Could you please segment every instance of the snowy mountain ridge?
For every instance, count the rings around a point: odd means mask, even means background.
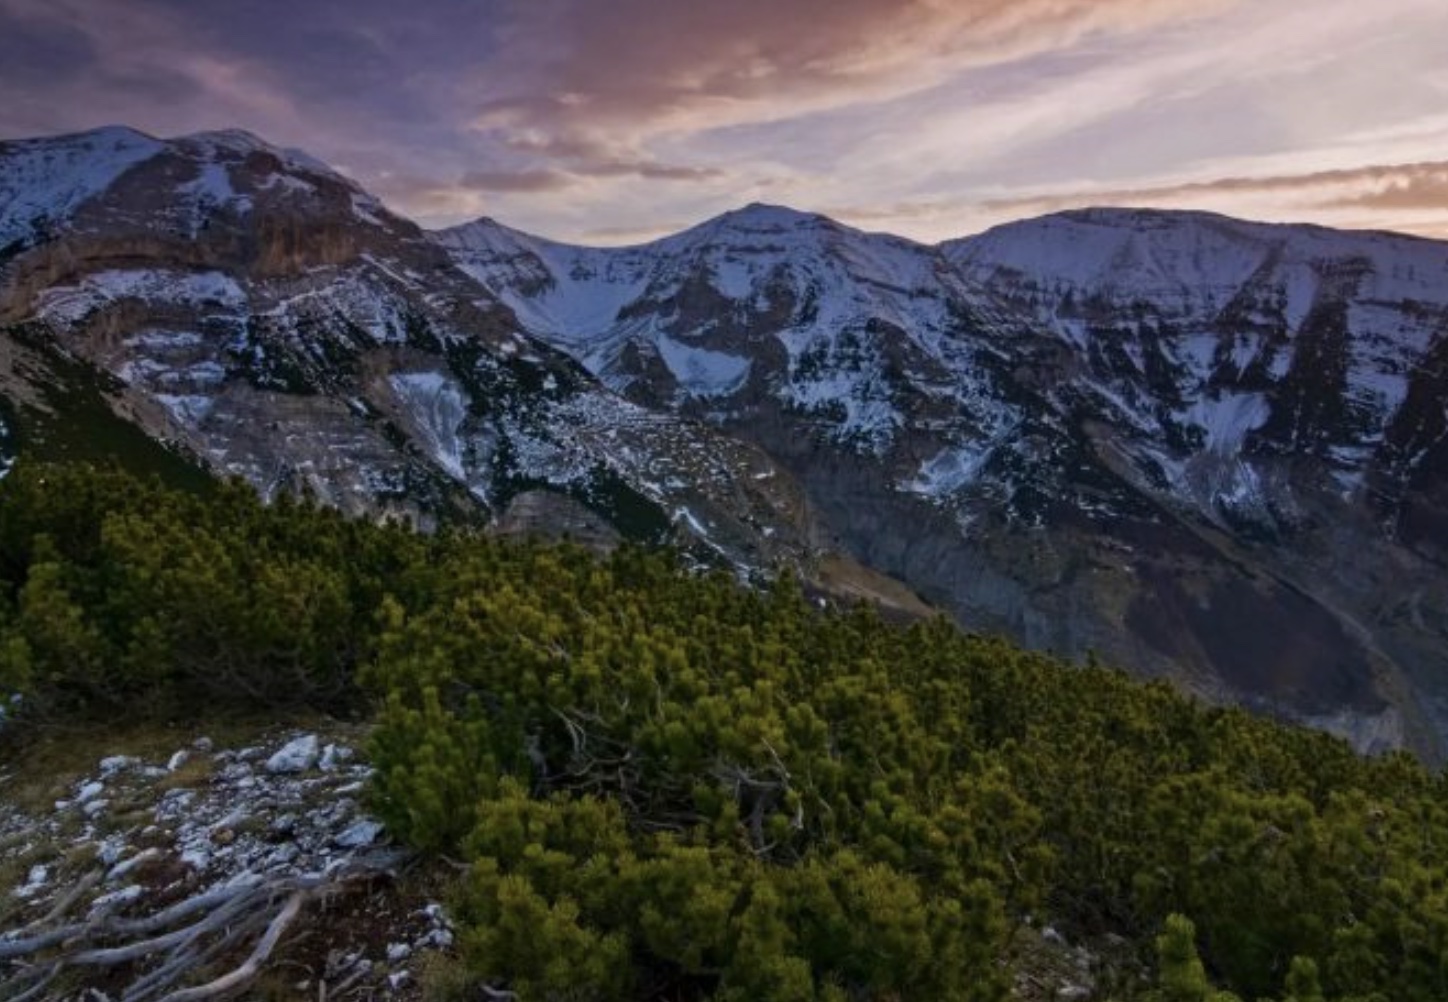
[[[1399,619],[1382,587],[1406,565],[1432,602],[1442,601],[1444,441],[1440,363],[1448,330],[1448,245],[1416,238],[1242,222],[1208,214],[1093,209],[1025,221],[934,247],[852,229],[820,216],[756,204],[647,245],[612,250],[566,247],[480,221],[435,234],[462,268],[510,306],[530,333],[571,354],[612,389],[644,405],[702,418],[780,458],[804,483],[852,552],[978,623],[1071,653],[1097,648],[1135,665],[1196,663],[1195,686],[1220,698],[1228,658],[1278,659],[1286,676],[1311,670],[1302,660],[1332,657],[1325,646],[1307,654],[1264,640],[1276,630],[1348,631],[1358,652],[1331,670],[1369,706],[1397,662],[1362,619]],[[1230,628],[1232,563],[1257,565],[1259,638],[1235,650],[1202,634]],[[1299,679],[1247,698],[1271,706],[1301,701],[1312,684]],[[1045,547],[1054,570],[1021,567],[1019,549],[995,549],[1025,531],[1023,548]],[[1414,726],[1373,717],[1359,735]],[[1159,576],[1206,579],[1183,591]],[[1226,683],[1239,699],[1261,679]],[[1376,552],[1338,550],[1347,536]],[[1427,687],[1441,692],[1438,670],[1425,667]]]
[[[73,455],[126,434],[214,471],[243,476],[266,494],[304,489],[348,510],[417,521],[463,518],[506,531],[675,540],[746,575],[784,563],[826,588],[921,608],[910,589],[965,624],[1074,657],[1089,652],[1204,695],[1330,726],[1365,747],[1407,745],[1435,758],[1448,743],[1448,396],[1448,245],[1411,238],[1241,222],[1204,214],[1105,209],[1063,213],[931,247],[786,208],[753,204],[648,245],[578,248],[482,221],[428,234],[314,159],[229,131],[161,141],[119,128],[69,137],[0,143],[0,330],[9,363],[0,374],[0,447]]]
[[[787,477],[732,482],[769,468],[768,459],[704,429],[656,428],[649,416],[595,384],[566,357],[526,335],[508,310],[457,269],[421,230],[321,163],[240,132],[205,133],[161,142],[124,129],[0,145],[0,189],[15,196],[0,204],[0,226],[22,235],[0,255],[0,331],[22,361],[0,374],[6,426],[29,427],[33,446],[55,450],[58,422],[77,393],[211,470],[244,477],[265,494],[303,489],[344,509],[432,524],[440,517],[588,538],[671,538],[748,567],[810,554],[808,515]],[[68,359],[80,359],[101,374],[72,387],[60,374]]]

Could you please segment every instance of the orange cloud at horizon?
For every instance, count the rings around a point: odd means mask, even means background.
[[[961,236],[1022,215],[1098,203],[1194,208],[1253,218],[1446,233],[1448,184],[1441,167],[1448,140],[1448,6],[1440,0],[1051,0],[688,0],[409,0],[300,5],[279,0],[98,0],[0,0],[0,137],[22,137],[122,122],[158,135],[237,126],[331,162],[423,225],[442,226],[484,214],[556,239],[621,242],[657,235],[751,201],[778,202],[929,241]]]

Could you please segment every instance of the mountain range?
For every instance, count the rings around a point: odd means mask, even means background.
[[[1210,700],[1240,703],[1343,733],[1364,749],[1406,747],[1439,762],[1448,748],[1448,244],[1404,236],[1249,223],[1200,213],[1099,209],[1053,214],[932,247],[777,206],[751,205],[652,244],[590,249],[543,240],[486,219],[434,233],[418,228],[325,164],[237,131],[159,140],[125,128],[0,144],[0,403],[4,456],[115,457],[174,476],[239,475],[267,496],[303,490],[352,512],[428,525],[460,521],[506,531],[675,542],[700,561],[749,576],[788,567],[823,595],[869,599],[905,616],[941,608],[970,630],[1006,633],[1028,645],[1168,679]]]

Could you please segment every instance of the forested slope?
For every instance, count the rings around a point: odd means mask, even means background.
[[[1084,937],[1124,935],[1156,974],[1101,985],[1116,998],[1208,999],[1209,981],[1246,999],[1439,1001],[1448,995],[1448,783],[1403,754],[1365,760],[1334,738],[1195,703],[1101,667],[1075,668],[935,620],[899,629],[865,609],[819,610],[788,577],[760,589],[680,568],[670,555],[626,548],[609,555],[375,526],[300,502],[263,506],[242,486],[188,495],[111,472],[20,464],[0,485],[0,686],[11,692],[5,736],[61,719],[301,706],[374,714],[374,807],[399,839],[467,864],[453,901],[463,961],[475,983],[528,998],[999,999],[1009,992],[1011,932],[1030,916]]]

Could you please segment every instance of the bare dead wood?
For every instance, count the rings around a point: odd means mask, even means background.
[[[126,1002],[147,1002],[168,991],[159,1002],[205,1002],[235,995],[250,985],[268,964],[307,905],[393,874],[403,855],[385,853],[352,859],[346,867],[322,874],[260,877],[200,893],[144,918],[123,918],[102,912],[80,922],[57,924],[80,896],[69,895],[18,934],[0,941],[0,999],[38,999],[57,975],[68,969],[136,969],[136,975],[120,997]],[[222,958],[255,941],[243,963],[203,984],[172,990],[176,984],[196,979]]]
[[[11,1002],[29,1002],[34,999],[40,998],[40,993],[44,991],[59,973],[58,969],[45,971],[39,974],[39,979],[31,986],[13,998]]]
[[[41,930],[64,916],[73,907],[77,900],[100,882],[102,875],[98,870],[88,874],[76,882],[67,892],[60,896],[48,911],[43,916],[28,924],[18,932],[22,936]]]
[[[199,1002],[224,996],[248,986],[257,976],[280,942],[281,938],[298,916],[311,895],[305,891],[297,891],[288,898],[285,905],[268,926],[263,936],[245,962],[227,974],[203,985],[174,992],[164,996],[161,1002]]]

